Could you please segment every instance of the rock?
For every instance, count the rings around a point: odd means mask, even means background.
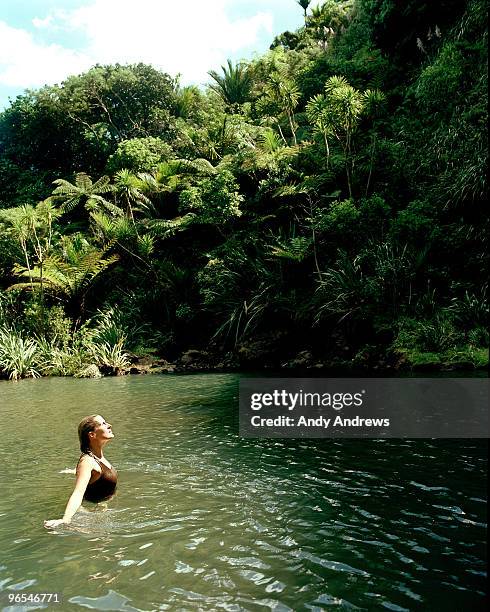
[[[98,367],[94,364],[90,364],[75,374],[75,378],[98,378],[103,377]]]
[[[143,374],[147,374],[149,371],[149,366],[135,365],[134,365],[130,368],[129,373],[133,375]]]
[[[140,366],[150,366],[156,361],[153,357],[145,355],[146,356],[138,357],[135,361],[131,361],[132,364],[134,364],[139,367]]]
[[[129,368],[125,368],[115,367],[107,364],[103,364],[99,366],[100,373],[104,376],[123,376],[129,374],[130,371]]]
[[[288,366],[295,369],[301,369],[305,368],[312,367],[313,363],[313,356],[310,350],[302,350],[297,354],[295,358],[288,363]]]
[[[194,349],[189,349],[181,355],[180,359],[180,363],[185,366],[194,365],[198,362],[202,363],[202,362],[207,360],[209,358],[209,354],[205,351]]]
[[[129,352],[126,351],[126,355],[128,359],[130,364],[134,364],[139,362],[138,361],[140,360],[140,357],[137,355],[133,353]]]
[[[260,335],[253,339],[243,340],[237,347],[236,352],[236,356],[241,367],[259,366],[263,368],[279,367],[282,358],[284,357],[284,347],[281,345],[285,336],[285,332],[276,331]]]
[[[440,369],[443,371],[470,370],[474,369],[474,365],[471,361],[463,360],[458,360],[460,361],[445,362],[442,364]]]

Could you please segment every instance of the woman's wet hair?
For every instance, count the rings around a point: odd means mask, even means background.
[[[100,415],[91,415],[84,418],[80,423],[78,427],[78,433],[80,444],[80,449],[82,453],[91,453],[90,445],[89,432],[93,431],[99,424],[95,419]]]

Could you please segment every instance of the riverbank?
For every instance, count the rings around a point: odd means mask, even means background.
[[[187,348],[183,346],[140,348],[128,347],[124,336],[105,339],[85,330],[75,333],[60,346],[39,338],[25,337],[16,332],[0,330],[0,378],[13,379],[47,376],[72,376],[76,378],[99,378],[105,376],[114,376],[206,372],[232,372],[269,371],[289,373],[293,372],[308,376],[325,375],[341,375],[396,376],[411,372],[474,372],[487,370],[489,361],[488,349],[470,344],[454,345],[444,351],[430,352],[411,345],[407,348],[385,343],[349,346],[343,338],[328,337],[328,343],[318,338],[316,345],[305,337],[294,336],[285,332],[273,331],[245,339],[231,346],[212,341],[205,344],[201,341]]]
[[[353,359],[338,357],[319,357],[307,348],[300,351],[292,358],[285,359],[269,350],[268,354],[253,352],[242,346],[235,350],[222,353],[211,348],[207,350],[194,348],[185,351],[173,360],[143,356],[130,355],[131,364],[125,368],[102,368],[102,375],[138,375],[195,372],[234,372],[266,369],[278,372],[300,372],[312,375],[323,373],[336,374],[357,373],[383,375],[395,375],[413,371],[422,373],[484,371],[488,369],[488,351],[469,346],[445,353],[425,353],[413,350],[401,351],[394,351],[383,357],[374,350],[362,352]]]

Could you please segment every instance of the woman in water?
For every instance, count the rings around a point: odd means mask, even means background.
[[[117,473],[104,456],[103,448],[114,436],[111,425],[105,421],[101,415],[93,415],[84,418],[78,426],[78,433],[80,442],[81,456],[77,464],[75,488],[69,499],[62,519],[44,521],[44,527],[52,528],[64,523],[68,524],[81,505],[82,501],[99,502],[112,496],[115,492],[117,481]]]

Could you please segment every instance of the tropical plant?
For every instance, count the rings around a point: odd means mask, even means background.
[[[134,173],[143,172],[150,172],[161,162],[172,157],[172,149],[170,145],[159,138],[151,137],[144,138],[134,138],[129,140],[125,140],[118,144],[116,151],[109,157],[106,168],[107,172],[112,175],[120,170],[127,169]]]
[[[284,65],[278,64],[276,69],[270,74],[263,91],[263,95],[258,105],[261,110],[265,112],[270,109],[272,113],[277,115],[275,122],[281,136],[285,144],[288,144],[283,132],[281,125],[281,115],[286,118],[294,144],[297,145],[297,138],[296,133],[298,128],[295,117],[295,110],[298,105],[300,98],[300,91],[295,82],[289,77],[287,69]]]
[[[233,175],[229,170],[223,170],[212,178],[205,178],[201,180],[199,184],[183,190],[180,194],[179,200],[182,207],[196,213],[196,222],[205,223],[210,223],[219,226],[234,218],[241,216],[242,212],[240,208],[240,205],[244,198],[238,191],[239,188]]]
[[[148,212],[152,205],[150,199],[144,194],[144,190],[146,182],[126,169],[121,169],[116,174],[114,178],[114,190],[118,199],[125,209],[127,217],[134,222],[134,212]]]
[[[42,275],[44,259],[51,253],[54,229],[54,223],[62,214],[60,210],[56,208],[50,200],[45,200],[38,203],[35,207],[31,205],[25,205],[0,211],[0,223],[6,226],[8,230],[18,241],[21,247],[26,267],[30,275],[30,271],[35,262],[39,266],[41,295],[43,286]]]
[[[130,314],[117,306],[110,306],[103,310],[98,310],[95,316],[91,318],[90,323],[92,330],[90,334],[91,342],[113,346],[120,342],[126,347],[131,348],[138,346],[141,342],[143,337],[149,333],[149,324],[141,323],[139,315],[135,308]]]
[[[251,77],[247,65],[243,63],[238,63],[234,66],[229,58],[226,66],[222,66],[222,76],[213,70],[207,72],[214,82],[209,85],[210,89],[216,92],[222,99],[228,108],[234,111],[238,110],[240,106],[249,100],[252,83]]]
[[[310,99],[306,107],[307,116],[314,132],[322,135],[325,149],[327,167],[330,156],[329,138],[333,136],[341,146],[344,156],[349,198],[353,197],[353,180],[354,158],[353,154],[354,136],[359,127],[362,115],[369,112],[376,115],[384,100],[383,94],[376,90],[367,90],[362,93],[351,86],[343,76],[332,76],[326,81],[324,94],[319,94]],[[374,161],[375,143],[374,138],[371,149],[371,165],[366,193],[368,189]]]
[[[36,340],[38,348],[37,352],[36,361],[38,369],[43,375],[54,376],[73,376],[90,361],[90,356],[85,346],[80,345],[73,341],[68,345],[58,346],[55,340],[49,340],[45,337],[38,337]]]
[[[477,326],[484,327],[488,325],[489,307],[487,295],[488,293],[488,283],[484,282],[481,286],[478,291],[474,293],[467,290],[461,298],[454,297],[448,309],[453,315],[456,321],[462,326],[467,328],[473,326]]]
[[[20,378],[31,377],[35,378],[41,376],[37,366],[38,346],[34,340],[22,338],[20,334],[14,330],[3,326],[0,330],[0,371],[7,375],[9,379],[17,380]]]
[[[326,167],[328,168],[330,156],[330,149],[329,140],[332,135],[333,137],[333,127],[326,97],[322,94],[317,94],[309,100],[306,106],[306,112],[308,120],[313,129],[313,133],[321,135],[325,149]]]
[[[307,18],[305,10],[305,22],[307,27],[308,33],[323,44],[323,48],[326,49],[329,40],[336,34],[348,25],[350,13],[353,4],[352,0],[325,0],[320,4],[311,8],[311,15]]]
[[[293,236],[289,238],[276,237],[275,242],[269,246],[269,254],[275,258],[299,262],[303,261],[307,256],[312,243],[312,239],[302,236]]]
[[[367,311],[365,310],[367,293],[365,274],[362,269],[360,257],[350,258],[346,252],[340,251],[338,260],[335,265],[322,272],[319,277],[316,292],[314,320],[317,325],[325,317],[333,316],[337,318],[337,324],[354,315],[367,316]]]
[[[107,194],[113,193],[114,189],[108,176],[103,176],[94,183],[88,174],[82,172],[77,174],[75,178],[75,182],[71,183],[64,179],[56,179],[53,183],[57,187],[52,191],[52,196],[56,202],[60,203],[62,212],[68,212],[79,206],[83,205],[88,212],[97,212],[102,211],[114,216],[118,216],[122,214],[122,210],[117,206],[110,202],[104,197]]]
[[[431,353],[435,353],[444,352],[455,347],[459,339],[452,320],[448,312],[439,311],[429,320],[425,319],[419,320],[403,317],[397,322],[397,336],[394,342],[394,347],[402,349],[415,348],[419,350]]]
[[[8,289],[31,289],[33,285],[43,282],[46,290],[62,297],[72,302],[76,300],[82,312],[84,308],[84,301],[86,294],[95,280],[101,273],[118,260],[118,255],[105,256],[111,245],[103,249],[99,249],[90,244],[80,233],[70,236],[64,236],[61,242],[62,254],[51,254],[44,262],[44,274],[38,266],[29,270],[21,266],[16,266],[13,271],[18,278],[31,278],[29,283],[20,282],[13,285]]]
[[[297,0],[297,4],[303,9],[305,20],[307,15],[307,10],[310,4],[311,0]]]
[[[116,370],[125,370],[130,364],[130,362],[127,354],[124,350],[124,346],[125,338],[121,338],[116,342],[112,344],[107,342],[94,343],[91,347],[91,353],[94,360],[97,365],[107,367]]]

